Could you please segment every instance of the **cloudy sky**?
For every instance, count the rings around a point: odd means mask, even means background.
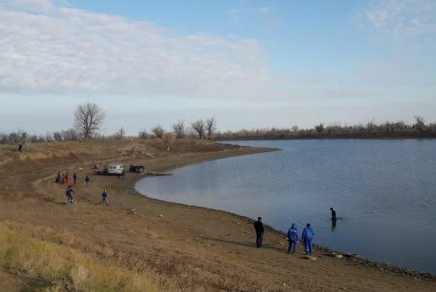
[[[289,127],[293,125],[311,127],[318,123],[338,122],[352,124],[374,120],[378,122],[403,120],[411,123],[415,115],[421,115],[429,122],[436,122],[436,0],[382,0],[378,1],[338,0],[323,1],[315,0],[183,0],[142,1],[92,0],[0,0],[0,132],[23,130],[36,134],[71,128],[74,122],[74,111],[78,104],[95,101],[106,113],[103,132],[110,135],[123,126],[131,136],[159,124],[168,129],[180,119],[188,124],[197,119],[215,117],[221,131],[248,128]]]

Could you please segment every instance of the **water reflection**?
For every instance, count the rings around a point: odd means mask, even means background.
[[[331,232],[334,232],[336,228],[337,224],[337,219],[335,218],[334,220],[332,217],[331,222]]]

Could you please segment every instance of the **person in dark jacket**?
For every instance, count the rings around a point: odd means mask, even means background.
[[[105,203],[107,206],[109,203],[108,198],[108,194],[106,190],[107,189],[105,189],[102,194],[102,203]]]
[[[262,222],[261,221],[261,217],[258,217],[258,219],[254,224],[254,228],[256,232],[256,245],[259,249],[262,245],[262,243],[264,231],[264,227]]]
[[[75,171],[73,174],[73,181],[75,185],[77,180],[77,175]]]
[[[332,221],[336,221],[337,219],[336,212],[332,207],[330,208],[331,212],[331,219]]]
[[[295,251],[298,240],[298,232],[297,227],[295,223],[293,223],[291,227],[288,231],[287,236],[289,243],[288,249],[288,253],[293,254]]]
[[[85,177],[86,186],[88,186],[90,181],[90,179],[88,175]]]
[[[302,234],[302,238],[304,242],[306,255],[308,255],[312,256],[313,248],[313,242],[314,232],[310,225],[310,223],[308,223],[304,229]]]
[[[73,195],[74,193],[73,189],[71,185],[70,184],[66,190],[66,203],[69,204],[69,203],[72,204],[74,203]]]

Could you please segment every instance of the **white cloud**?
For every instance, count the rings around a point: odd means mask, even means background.
[[[366,10],[366,19],[375,29],[380,30],[397,39],[402,40],[414,38],[426,35],[436,35],[436,1],[432,0],[386,0],[384,1],[376,1]]]
[[[18,9],[23,10],[29,12],[47,12],[51,10],[54,6],[54,0],[6,0],[1,0],[0,5],[14,9]]]
[[[205,35],[180,36],[171,31],[152,23],[130,21],[125,18],[63,7],[55,7],[52,1],[37,1],[23,0],[17,1],[0,2],[0,89],[1,93],[40,94],[50,93],[63,94],[112,94],[132,96],[155,96],[176,95],[185,97],[232,98],[254,97],[263,95],[266,90],[268,79],[263,48],[253,39],[229,39]],[[31,13],[21,7],[34,3]]]

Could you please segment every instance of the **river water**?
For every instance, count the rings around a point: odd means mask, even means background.
[[[136,188],[141,194],[162,200],[223,210],[254,218],[262,216],[263,222],[285,232],[293,222],[298,225],[300,234],[306,223],[310,222],[315,232],[315,243],[345,252],[356,253],[365,258],[425,272],[436,274],[436,140],[357,140],[290,140],[268,141],[232,141],[231,144],[280,148],[280,151],[228,158],[199,164],[175,170],[172,176],[148,177],[137,182]],[[330,220],[330,206],[337,211],[338,220],[335,227]]]

